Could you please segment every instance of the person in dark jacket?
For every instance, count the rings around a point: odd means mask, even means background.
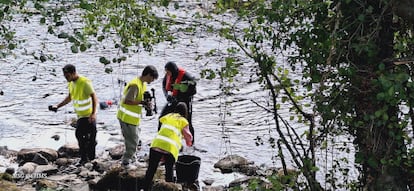
[[[172,112],[175,105],[179,102],[184,102],[188,108],[187,119],[189,123],[189,127],[190,131],[193,136],[192,142],[194,143],[194,128],[192,124],[192,101],[193,97],[196,93],[196,82],[194,77],[188,72],[182,68],[177,66],[175,63],[170,61],[166,63],[165,68],[166,73],[162,83],[163,92],[167,99],[167,103],[160,114],[160,118],[167,114]],[[160,130],[161,125],[159,122],[158,130]]]

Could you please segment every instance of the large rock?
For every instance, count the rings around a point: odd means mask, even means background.
[[[202,189],[204,191],[224,191],[227,189],[223,186],[203,186]]]
[[[45,176],[42,178],[47,178],[45,177],[53,174],[55,174],[59,171],[58,170],[55,166],[51,165],[38,165],[35,170],[34,173],[36,174],[40,174],[37,176]]]
[[[7,146],[0,146],[0,155],[5,156],[7,158],[12,157],[17,155],[17,151],[11,150],[9,150]]]
[[[55,150],[48,148],[35,148],[33,149],[21,149],[17,154],[17,161],[19,161],[21,163],[32,162],[36,155],[37,154],[39,154],[46,158],[49,161],[54,161],[58,158],[58,154]]]
[[[32,162],[33,162],[40,165],[47,165],[49,161],[41,154],[40,153],[36,153],[33,159],[32,158]]]
[[[111,190],[128,191],[139,191],[143,184],[143,181],[145,177],[145,173],[146,169],[143,168],[129,171],[124,169],[120,166],[116,166],[109,171],[95,184],[94,185],[90,185],[91,188],[95,190]]]
[[[36,188],[36,190],[54,190],[58,187],[57,183],[53,182],[49,180],[43,179],[41,179],[37,181],[35,186]]]
[[[115,165],[115,163],[119,163],[117,162],[105,161],[105,160],[97,158],[92,161],[93,167],[94,170],[100,173],[103,173],[110,170],[111,168],[111,167]]]
[[[118,145],[112,148],[108,149],[109,153],[109,155],[110,155],[112,159],[116,160],[121,159],[122,156],[125,150],[125,146],[123,145]]]
[[[76,159],[68,158],[58,158],[55,163],[57,166],[62,167],[62,166],[64,167],[69,165],[75,163]]]
[[[156,182],[153,185],[151,190],[154,191],[167,191],[165,190],[172,191],[179,191],[183,190],[181,185],[180,184],[176,184],[171,182],[165,182],[164,180],[160,180]]]
[[[256,184],[260,185],[261,188],[264,188],[264,190],[272,190],[272,183],[267,180],[263,178],[258,177],[246,176],[248,177],[244,177],[236,179],[229,183],[229,188],[242,188],[243,190],[247,188],[248,188],[250,182],[254,181]]]
[[[57,152],[58,152],[60,158],[63,157],[70,158],[74,157],[78,157],[80,156],[79,151],[79,147],[77,143],[69,143],[60,147]]]
[[[26,163],[20,167],[18,168],[16,173],[25,175],[34,173],[36,168],[37,168],[38,165],[36,163],[30,162],[28,162]]]
[[[222,173],[227,173],[238,172],[249,171],[245,169],[248,168],[248,165],[253,163],[250,162],[246,159],[240,156],[236,155],[229,155],[220,160],[216,163],[214,165],[215,168],[219,168],[220,169]]]

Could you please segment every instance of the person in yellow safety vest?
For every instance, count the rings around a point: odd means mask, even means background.
[[[192,146],[192,139],[193,137],[189,129],[189,123],[187,119],[187,105],[183,102],[179,102],[174,108],[172,112],[160,118],[161,127],[157,135],[153,140],[150,147],[149,160],[149,164],[146,173],[144,181],[143,188],[145,191],[150,190],[152,180],[162,157],[165,161],[165,171],[166,173],[165,178],[166,182],[173,182],[173,167],[175,163],[178,159],[178,154],[182,146],[181,139],[184,138],[187,146]]]
[[[91,82],[88,78],[80,75],[76,71],[76,67],[71,64],[67,64],[62,68],[64,76],[68,82],[69,93],[63,101],[56,105],[49,106],[49,110],[56,112],[58,108],[62,107],[72,101],[73,102],[73,106],[78,118],[76,125],[76,129],[75,133],[78,143],[79,147],[79,151],[81,159],[78,164],[82,165],[91,160],[95,159],[96,145],[97,144],[96,139],[97,130],[96,129],[96,111],[98,100]]]
[[[142,108],[144,106],[152,108],[151,103],[144,102],[144,93],[146,90],[146,86],[158,78],[158,72],[154,66],[149,65],[144,68],[140,77],[136,77],[129,82],[124,88],[123,93],[117,113],[117,117],[119,121],[124,139],[125,147],[125,151],[122,157],[122,165],[127,166],[131,163],[135,156],[136,148],[138,143],[140,131],[139,125],[141,116]]]

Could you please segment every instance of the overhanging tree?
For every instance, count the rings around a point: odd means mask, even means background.
[[[225,37],[236,42],[238,46],[258,65],[258,74],[271,91],[280,89],[271,82],[276,82],[285,89],[284,94],[293,97],[297,94],[292,91],[293,80],[286,79],[282,81],[284,75],[277,72],[281,64],[276,62],[273,55],[293,49],[294,54],[286,56],[291,66],[290,71],[300,71],[303,75],[302,82],[294,86],[303,85],[308,88],[313,101],[315,114],[322,118],[317,129],[312,126],[312,118],[296,106],[297,112],[310,122],[308,134],[310,154],[315,148],[313,142],[326,133],[332,133],[338,130],[343,131],[354,138],[356,149],[355,159],[361,174],[359,188],[366,190],[406,190],[412,183],[412,144],[408,126],[412,111],[412,81],[411,68],[412,60],[406,58],[412,58],[413,40],[412,14],[413,4],[409,1],[380,1],[220,1],[219,8],[236,10],[240,20],[247,22],[247,27],[238,28],[235,24],[229,23]],[[310,190],[319,190],[317,183],[309,174],[315,159],[311,154],[301,157],[312,161],[309,166],[302,163],[302,170],[307,178]],[[300,102],[296,99],[290,99],[293,106]],[[273,110],[277,111],[277,103],[275,98]],[[408,107],[410,112],[405,112],[402,107]],[[284,137],[280,132],[277,136]],[[295,153],[291,152],[293,158]]]

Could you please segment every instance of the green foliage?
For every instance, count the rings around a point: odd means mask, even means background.
[[[11,21],[13,18],[13,14],[11,8],[11,7],[15,5],[13,1],[9,0],[11,1],[4,1],[0,2],[0,58],[3,58],[8,55],[17,47],[18,41],[15,40],[15,33],[11,27],[6,24],[6,23]]]
[[[119,0],[114,1],[110,0],[80,1],[63,1],[58,4],[52,3],[47,0],[35,0],[28,4],[27,1],[1,1],[0,6],[0,23],[2,23],[0,33],[0,55],[5,56],[12,50],[16,48],[18,42],[14,42],[14,33],[4,21],[11,21],[13,18],[9,7],[13,6],[13,11],[20,11],[24,16],[26,21],[30,22],[31,17],[37,15],[41,16],[39,23],[46,26],[49,34],[54,35],[71,43],[70,50],[74,54],[87,51],[94,45],[101,46],[112,43],[119,49],[119,53],[125,55],[118,55],[117,58],[105,58],[105,61],[100,58],[100,62],[106,65],[108,60],[116,59],[116,62],[125,61],[126,56],[132,50],[141,49],[151,52],[153,45],[168,40],[174,39],[172,35],[168,32],[168,24],[152,12],[152,6],[164,6],[168,5],[169,1],[147,1],[143,2]],[[71,21],[66,15],[74,13],[82,18],[80,28],[74,25],[77,21]]]
[[[256,64],[256,73],[260,83],[265,84],[265,88],[271,90],[277,101],[293,105],[290,109],[295,115],[291,115],[289,119],[304,123],[311,120],[304,111],[305,105],[320,115],[320,132],[310,129],[304,133],[310,142],[317,136],[348,134],[354,138],[357,149],[354,162],[370,168],[379,169],[383,166],[397,166],[407,159],[404,142],[411,139],[403,132],[410,120],[399,107],[404,106],[412,107],[413,100],[411,71],[404,66],[394,66],[387,61],[394,57],[413,57],[412,25],[400,20],[395,32],[388,29],[387,22],[391,23],[392,18],[387,17],[390,12],[387,1],[376,2],[334,1],[246,1],[231,0],[226,2],[218,0],[216,13],[237,12],[237,23],[223,23],[223,27],[217,29],[216,33],[237,44],[234,49],[239,49]],[[371,148],[381,139],[391,142],[393,146],[388,155],[372,152]],[[304,155],[300,157],[303,166],[312,173],[315,169],[312,163],[313,157]],[[275,57],[280,52],[286,56],[290,67],[280,66]],[[304,98],[311,98],[313,104],[303,104]],[[280,103],[274,103],[273,111],[280,109]],[[300,79],[294,79],[295,70],[301,75]],[[336,188],[334,175],[332,172],[332,187]],[[259,145],[263,144],[263,140],[259,136],[256,140]],[[323,148],[330,148],[325,140]],[[367,137],[373,137],[368,139],[373,143],[364,142]],[[306,87],[308,92],[303,92],[302,87]],[[355,186],[353,182],[349,182],[350,187]],[[227,66],[228,71],[232,71],[231,66]],[[236,61],[237,57],[228,56]],[[294,158],[297,153],[291,152]],[[340,171],[347,173],[346,168]],[[304,94],[298,94],[299,89]],[[308,176],[308,182],[313,180]],[[395,47],[391,51],[388,47]],[[284,135],[279,133],[282,139]],[[343,187],[347,185],[337,184]]]

